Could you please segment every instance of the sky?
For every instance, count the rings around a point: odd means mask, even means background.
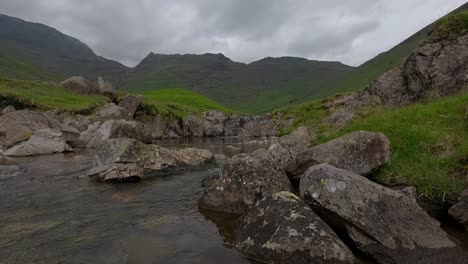
[[[66,34],[77,38],[89,46],[99,55],[116,60],[128,66],[135,66],[150,52],[168,54],[183,54],[222,53],[233,60],[248,63],[265,57],[296,56],[316,60],[339,61],[349,65],[357,66],[396,45],[422,28],[463,4],[467,0],[0,0],[0,13],[51,26]]]

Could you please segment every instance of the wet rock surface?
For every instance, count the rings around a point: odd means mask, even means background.
[[[244,213],[250,208],[259,200],[268,195],[281,191],[291,191],[291,185],[284,171],[277,165],[267,160],[259,160],[249,155],[244,154],[235,156],[231,159],[222,167],[219,178],[208,188],[200,199],[198,203],[200,207],[218,211],[240,214]]]
[[[354,242],[358,249],[373,257],[379,263],[466,263],[467,255],[450,240],[447,235],[439,226],[439,222],[432,218],[410,197],[372,182],[361,176],[326,164],[322,164],[310,168],[301,178],[300,187],[301,198],[329,221],[334,218],[333,225],[344,228]]]
[[[323,221],[297,196],[289,192],[279,192],[262,199],[247,213],[238,220],[235,236],[236,242],[235,246],[242,252],[253,259],[269,263],[321,263],[334,264],[345,263],[349,264],[354,263],[354,257],[352,253],[327,224]]]

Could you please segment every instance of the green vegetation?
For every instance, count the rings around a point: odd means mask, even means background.
[[[459,37],[465,34],[468,30],[468,11],[458,13],[449,15],[443,18],[439,21],[434,29],[431,34],[428,40],[430,42],[437,42],[443,40],[455,40]]]
[[[458,96],[446,98],[439,101],[426,104],[419,104],[399,109],[386,109],[374,110],[372,115],[358,119],[341,131],[333,133],[327,140],[358,130],[382,132],[391,140],[392,154],[390,163],[374,174],[378,182],[390,185],[410,185],[416,187],[420,195],[429,199],[443,201],[455,198],[463,188],[464,176],[468,169],[468,94]]]
[[[327,115],[327,111],[323,107],[323,101],[312,101],[296,105],[279,109],[273,112],[273,113],[279,121],[291,119],[294,119],[294,124],[287,130],[281,132],[282,135],[288,134],[298,127],[304,125],[309,127],[313,127],[320,123]]]
[[[0,97],[3,104],[19,104],[44,110],[59,108],[74,111],[80,111],[92,109],[98,105],[102,104],[108,100],[106,97],[94,95],[80,95],[55,84],[36,81],[22,81],[0,78]]]
[[[143,93],[145,106],[148,111],[165,115],[171,115],[178,118],[192,114],[197,115],[209,110],[217,110],[228,113],[233,111],[201,95],[187,90],[174,88],[175,89],[167,89],[156,91],[147,91]]]

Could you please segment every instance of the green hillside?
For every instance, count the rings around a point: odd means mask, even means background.
[[[336,93],[339,89],[337,83],[351,72],[354,68],[337,62],[323,62],[291,57],[273,58],[267,58],[248,64],[233,62],[222,54],[186,55],[170,55],[150,54],[135,68],[131,71],[123,87],[127,91],[159,90],[169,87],[180,87],[194,91],[209,97],[214,100],[239,111],[259,113],[266,112],[285,105],[301,102],[308,98],[322,98]]]
[[[390,50],[379,55],[356,68],[353,73],[342,81],[341,84],[342,91],[355,91],[363,88],[382,74],[395,67],[399,66],[406,60],[413,50],[423,43],[434,28],[438,22],[434,22],[413,35]],[[457,13],[468,10],[468,2],[449,14],[448,16]]]

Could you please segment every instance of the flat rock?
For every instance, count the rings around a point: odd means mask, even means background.
[[[314,213],[311,208],[295,195],[289,192],[279,192],[262,199],[249,211],[239,219],[235,235],[236,242],[235,246],[242,252],[253,259],[268,263],[289,263],[302,264],[310,263],[325,264],[354,263],[354,256],[329,226]]]
[[[358,249],[371,256],[379,263],[466,263],[467,255],[451,241],[440,227],[438,222],[427,214],[417,203],[414,199],[409,196],[382,186],[354,173],[339,169],[327,164],[312,166],[302,177],[300,183],[300,193],[305,202],[311,206],[332,225],[346,230]]]
[[[390,142],[382,133],[378,133],[361,131],[357,131],[320,145],[315,146],[296,155],[295,169],[291,172],[294,175],[299,176],[310,167],[317,164],[324,163],[362,175],[365,175],[386,164],[390,158]]]
[[[219,178],[207,189],[199,201],[199,206],[203,208],[219,211],[240,214],[244,213],[258,201],[267,195],[282,191],[291,191],[291,185],[286,175],[281,167],[267,160],[259,160],[249,155],[238,155],[228,160],[226,164],[222,167]]]
[[[72,151],[72,149],[66,142],[63,138],[62,132],[59,130],[53,130],[48,128],[46,129],[42,129],[37,131],[32,135],[30,139],[3,152],[3,156],[28,156],[48,154],[65,152],[68,151]]]

